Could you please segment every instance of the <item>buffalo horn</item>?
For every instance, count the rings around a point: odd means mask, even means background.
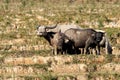
[[[53,29],[57,27],[57,23],[55,26],[51,27],[46,27],[46,29]]]
[[[38,29],[40,26],[39,24],[36,28]]]

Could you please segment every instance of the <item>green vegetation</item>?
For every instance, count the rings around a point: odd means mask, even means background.
[[[51,49],[46,40],[37,36],[36,35],[36,26],[41,25],[52,25],[57,23],[61,24],[74,23],[84,28],[88,28],[88,27],[96,29],[100,29],[106,31],[107,34],[111,44],[116,47],[120,49],[120,44],[116,44],[116,39],[120,37],[120,18],[119,20],[120,14],[120,1],[118,0],[1,0],[0,3],[0,64],[1,62],[0,69],[1,69],[6,66],[14,66],[12,65],[3,65],[4,61],[4,58],[11,56],[14,57],[30,57],[34,55],[47,56],[53,56]],[[103,76],[106,80],[115,79],[119,80],[120,78],[120,74],[116,73],[97,72],[98,67],[111,62],[118,64],[120,63],[119,61],[120,55],[104,55],[104,53],[102,53],[105,59],[106,60],[104,60],[100,62],[99,59],[97,62],[96,59],[100,57],[99,56],[93,55],[72,55],[73,59],[73,62],[66,62],[67,65],[72,64],[85,63],[89,67],[88,72],[89,72],[88,76],[91,80],[97,76]],[[36,69],[43,69],[44,74],[28,75],[24,75],[19,77],[26,79],[24,80],[40,80],[55,80],[59,77],[62,77],[61,80],[66,80],[68,76],[71,80],[76,76],[72,75],[64,75],[60,76],[57,75],[53,76],[51,72],[47,71],[47,68],[51,66],[52,62],[48,62],[48,64],[46,65],[35,64],[33,65],[20,65],[18,66],[29,67],[33,67]],[[0,75],[0,79],[4,79],[5,75]],[[114,23],[116,23],[119,25],[114,25]],[[107,25],[113,27],[106,27]],[[8,74],[8,78],[10,77]]]

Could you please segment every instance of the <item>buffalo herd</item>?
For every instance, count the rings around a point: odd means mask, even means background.
[[[100,55],[100,50],[101,48],[105,48],[106,52],[106,54],[112,54],[112,48],[107,37],[106,33],[103,31],[93,29],[89,28],[83,29],[85,28],[81,28],[78,26],[73,24],[63,25],[56,25],[58,24],[51,26],[40,26],[42,25],[37,26],[37,36],[44,37],[49,43],[52,47],[53,54],[56,55],[59,53],[63,54],[65,53],[74,54],[74,53],[78,54],[82,53],[80,54],[88,54],[93,53],[89,51],[94,50],[97,55]]]

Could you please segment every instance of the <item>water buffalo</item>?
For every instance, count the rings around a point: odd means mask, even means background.
[[[62,54],[66,53],[66,47],[68,46],[64,46],[67,44],[65,43],[69,41],[68,37],[66,37],[62,32],[61,34],[61,29],[59,32],[55,33],[55,34],[51,40],[51,43],[53,47],[53,52],[56,56],[58,53],[62,53]]]
[[[105,49],[107,55],[108,54],[112,54],[112,47],[110,43],[106,32],[102,30],[96,30],[97,32],[101,32],[105,34],[105,36],[103,36],[103,37],[99,44],[101,48],[105,48],[106,50]]]
[[[112,54],[112,50],[113,52],[112,47],[107,37],[107,35],[105,35],[99,44],[100,46],[101,47],[106,49],[106,54]]]
[[[64,33],[73,43],[74,48],[77,53],[79,50],[79,48],[85,48],[85,53],[89,53],[89,49],[90,47],[93,48],[97,47],[97,54],[100,54],[100,45],[99,44],[102,39],[104,35],[104,33],[95,31],[96,30],[90,29],[74,29],[73,28],[66,30]]]
[[[37,31],[37,35],[41,37],[44,37],[49,43],[52,47],[53,53],[54,54],[56,55],[61,52],[62,54],[66,52],[65,45],[65,41],[68,41],[68,38],[62,33],[60,32],[62,31],[56,32],[47,32],[47,26],[46,28],[42,27],[39,27]],[[52,27],[51,26],[51,28],[52,28]],[[49,29],[50,29],[50,28],[49,27]]]

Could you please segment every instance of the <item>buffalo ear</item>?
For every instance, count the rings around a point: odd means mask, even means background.
[[[93,37],[95,37],[95,34],[90,35]]]
[[[99,33],[101,34],[101,38],[102,37],[106,36],[106,33],[100,32]]]
[[[69,39],[65,38],[65,43],[68,43],[69,41]]]
[[[106,36],[108,34],[104,33],[103,32],[103,36]]]
[[[64,35],[64,39],[65,43],[67,43],[71,40],[65,35]]]
[[[93,33],[91,36],[93,40],[94,39],[95,41],[96,37],[96,34]]]

